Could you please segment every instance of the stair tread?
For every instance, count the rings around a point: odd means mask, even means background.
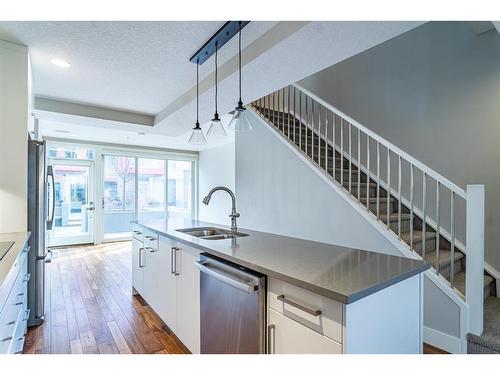
[[[451,258],[451,251],[449,250],[444,249],[440,249],[439,261],[440,267],[450,264]],[[436,268],[437,262],[437,252],[433,251],[426,254],[426,258],[425,260],[429,263],[435,268]],[[455,262],[464,258],[464,254],[459,251],[456,250],[454,254]]]
[[[390,222],[397,221],[398,219],[398,213],[391,213],[389,216],[389,220]],[[402,213],[401,216],[401,220],[404,221],[409,221],[411,216],[409,213]],[[387,220],[387,214],[380,214],[379,217],[382,220]]]
[[[466,273],[465,271],[461,271],[455,275],[454,282],[455,280],[455,288],[459,290],[461,293],[465,295],[465,283]],[[491,276],[484,274],[483,283],[484,281],[484,287],[486,287],[492,283],[494,279]]]
[[[420,230],[416,231],[414,229],[413,234],[413,243],[417,243],[422,242],[423,238],[422,233]],[[401,234],[401,238],[406,242],[409,243],[410,241],[410,232],[405,232]],[[436,239],[436,234],[432,232],[426,232],[426,240],[432,239]]]

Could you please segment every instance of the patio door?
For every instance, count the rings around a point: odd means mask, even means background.
[[[94,214],[95,210],[94,193],[94,161],[49,159],[49,163],[53,166],[54,175],[55,203],[55,213],[53,230],[49,232],[49,246],[59,246],[79,244],[94,243]]]

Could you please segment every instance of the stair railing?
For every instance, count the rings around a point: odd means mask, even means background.
[[[435,251],[434,269],[437,276],[441,277],[465,299],[455,287],[456,248],[466,254],[466,301],[470,309],[470,332],[482,332],[483,283],[484,263],[484,185],[468,185],[466,191],[398,147],[299,85],[290,85],[254,101],[252,105],[260,115],[342,187],[398,237],[401,242],[425,259],[427,253]],[[447,247],[450,258],[448,263],[441,255],[442,247]],[[397,205],[396,214],[393,213],[393,203]]]

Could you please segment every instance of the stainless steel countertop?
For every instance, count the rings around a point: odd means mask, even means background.
[[[0,287],[2,286],[4,281],[19,255],[21,251],[26,243],[30,235],[30,232],[17,232],[13,233],[0,233],[0,242],[7,241],[13,241],[14,243],[10,249],[5,255],[3,259],[0,262]]]
[[[262,273],[270,277],[275,277],[346,304],[353,302],[424,271],[431,267],[423,261],[372,252],[339,246],[239,228],[238,232],[249,234],[249,236],[222,240],[206,240],[194,237],[175,230],[186,228],[212,226],[229,229],[225,226],[188,219],[177,219],[173,220],[139,220],[132,222],[162,235],[192,246],[206,252]]]

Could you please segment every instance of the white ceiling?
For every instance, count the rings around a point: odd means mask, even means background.
[[[195,74],[195,65],[188,61],[189,57],[201,47],[209,37],[225,23],[220,21],[198,22],[92,22],[0,22],[0,39],[6,40],[29,46],[32,60],[35,95],[153,115],[157,113],[193,85]],[[249,42],[276,22],[259,22],[258,26],[249,24],[245,31],[245,41]],[[70,69],[62,69],[50,63],[53,57],[65,59],[72,65]],[[222,63],[235,53],[235,48],[222,48],[219,56]]]
[[[72,128],[73,137],[116,143],[118,139],[129,145],[135,142],[158,142],[168,147],[187,149],[187,135],[194,123],[195,100],[195,65],[187,60],[225,22],[0,22],[0,38],[29,46],[32,60],[34,92],[36,96],[55,99],[64,102],[73,102],[154,116],[155,126],[150,126],[56,114],[37,111],[47,135],[65,137],[63,133],[53,133],[56,127]],[[283,86],[292,83],[420,25],[421,22],[270,22],[253,21],[245,27],[243,34],[243,100],[248,102]],[[227,113],[235,106],[237,91],[237,38],[233,38],[219,52],[220,82],[219,113]],[[200,122],[208,122],[213,112],[213,58],[200,67]],[[55,57],[66,59],[72,66],[68,69],[57,68],[49,61]],[[153,134],[140,140],[133,139],[138,131]]]

